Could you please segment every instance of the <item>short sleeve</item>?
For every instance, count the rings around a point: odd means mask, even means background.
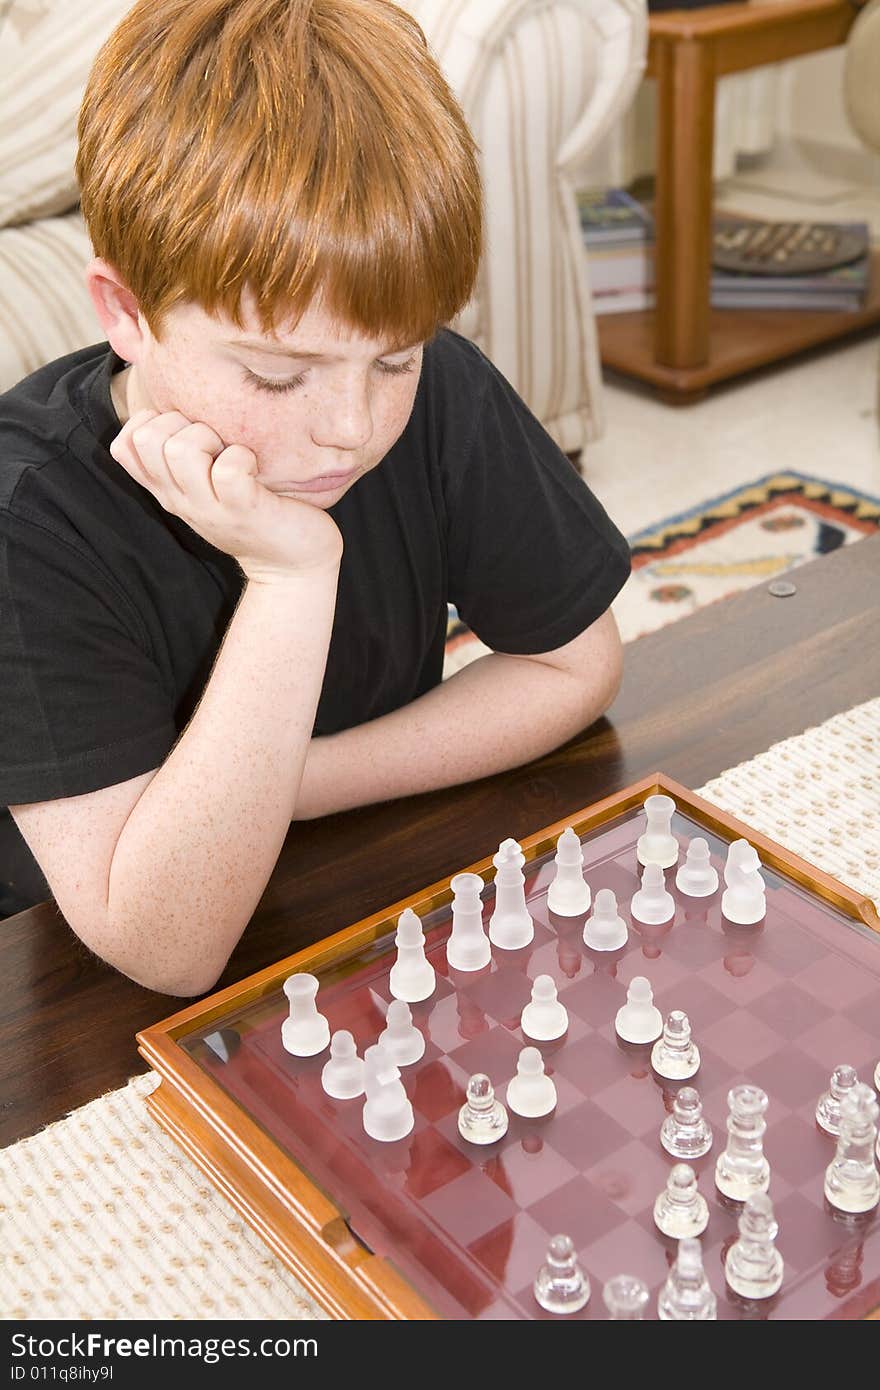
[[[0,747],[0,803],[7,805],[79,795],[135,777],[162,762],[176,739],[172,698],[166,690],[133,606],[95,560],[42,526],[6,513],[0,531]]]
[[[463,622],[490,648],[510,654],[535,654],[564,646],[604,613],[625,582],[631,570],[629,544],[579,474],[498,370],[479,353],[486,384],[460,457],[446,460],[449,596]]]

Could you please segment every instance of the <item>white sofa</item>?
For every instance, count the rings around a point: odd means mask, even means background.
[[[588,274],[574,198],[579,169],[632,99],[644,68],[647,39],[646,0],[407,0],[458,95],[481,150],[488,243],[475,295],[455,326],[481,344],[565,451],[573,454],[603,431],[602,387]],[[0,95],[0,391],[48,360],[102,337],[81,277],[90,253],[74,175],[76,114],[93,56],[130,4],[130,0],[90,0],[80,7],[67,0],[8,0],[0,12],[0,53],[6,76]]]

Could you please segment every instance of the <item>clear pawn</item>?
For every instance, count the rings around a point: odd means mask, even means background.
[[[655,1041],[661,1034],[663,1029],[663,1021],[661,1013],[654,1005],[652,988],[647,978],[642,976],[635,976],[628,986],[626,1003],[619,1008],[615,1017],[615,1031],[622,1040],[636,1044],[644,1044]]]
[[[496,871],[495,882],[495,907],[490,918],[488,935],[491,943],[502,949],[515,950],[528,945],[534,937],[534,923],[526,904],[523,868],[526,860],[516,839],[509,838],[502,842],[493,860]]]
[[[393,997],[411,1003],[423,1001],[433,995],[436,985],[436,974],[425,953],[425,938],[420,919],[412,909],[406,908],[398,920],[395,942],[397,949],[397,958],[390,971],[389,988]]]
[[[606,1282],[603,1288],[603,1297],[609,1320],[644,1320],[649,1298],[649,1290],[642,1280],[626,1274],[622,1274],[613,1277]]]
[[[816,1121],[823,1130],[836,1137],[840,1131],[840,1109],[842,1100],[858,1082],[856,1070],[847,1064],[837,1065],[831,1075],[829,1088],[820,1098],[816,1106],[815,1117]]]
[[[458,1127],[460,1135],[470,1143],[481,1145],[494,1143],[506,1134],[508,1126],[508,1116],[505,1107],[496,1098],[488,1075],[477,1073],[469,1079],[465,1102],[459,1110]]]
[[[733,1087],[728,1093],[729,1114],[727,1119],[728,1141],[726,1148],[718,1157],[715,1168],[715,1183],[722,1194],[735,1201],[743,1201],[757,1193],[766,1192],[770,1181],[770,1168],[763,1151],[763,1137],[766,1130],[765,1114],[768,1104],[768,1097],[764,1091],[754,1085],[743,1084]]]
[[[412,1022],[412,1015],[409,1005],[405,1001],[395,999],[389,1003],[386,1015],[386,1026],[379,1036],[379,1043],[398,1067],[410,1065],[419,1060],[425,1052],[426,1042],[424,1035]]]
[[[839,1211],[851,1213],[862,1213],[873,1209],[880,1201],[880,1179],[875,1154],[875,1146],[878,1136],[878,1101],[871,1087],[864,1083],[856,1083],[841,1102],[840,1129],[835,1157],[825,1170],[824,1193],[829,1203]]]
[[[551,976],[543,974],[537,976],[532,986],[530,1002],[523,1009],[521,1017],[521,1028],[525,1035],[538,1041],[551,1041],[563,1036],[568,1028],[568,1012],[558,999],[556,985]]]
[[[628,939],[628,927],[618,912],[616,895],[611,889],[603,888],[596,893],[592,912],[585,924],[583,931],[584,944],[593,949],[603,951],[614,951],[625,945]]]
[[[673,1009],[667,1017],[661,1038],[655,1043],[651,1053],[651,1065],[655,1072],[666,1079],[675,1080],[685,1079],[695,1075],[700,1066],[700,1055],[698,1047],[692,1040],[689,1019],[683,1011]]]
[[[778,1229],[774,1214],[772,1201],[766,1193],[756,1193],[747,1199],[739,1219],[739,1236],[727,1252],[724,1266],[727,1283],[734,1292],[747,1299],[760,1299],[770,1297],[778,1291],[783,1279],[784,1261],[774,1244]]]
[[[675,912],[675,900],[666,888],[663,869],[658,864],[650,863],[644,867],[641,879],[641,886],[633,896],[630,906],[631,914],[636,921],[649,925],[658,925],[672,919]]]
[[[674,1098],[672,1113],[665,1118],[661,1126],[660,1139],[663,1148],[674,1157],[693,1159],[705,1155],[712,1148],[713,1136],[711,1127],[702,1114],[702,1104],[697,1090],[692,1087],[682,1087]]]
[[[462,873],[451,878],[450,886],[453,893],[452,910],[452,930],[446,945],[447,962],[450,966],[461,971],[475,971],[483,968],[491,962],[491,945],[483,927],[481,893],[485,883],[478,874]]]
[[[710,863],[710,848],[707,840],[702,837],[693,837],[688,844],[685,861],[677,870],[675,884],[678,891],[690,897],[702,897],[709,896],[717,891],[719,884],[718,872]]]
[[[679,854],[679,843],[671,831],[671,820],[676,808],[674,800],[665,794],[655,794],[646,798],[643,804],[647,819],[646,829],[638,839],[636,848],[638,862],[644,866],[650,863],[658,864],[662,868],[669,868],[677,862]]]
[[[655,1201],[653,1212],[655,1224],[663,1234],[679,1239],[686,1237],[697,1237],[705,1230],[709,1219],[708,1202],[698,1191],[696,1174],[687,1163],[678,1163],[673,1166],[668,1175],[666,1185]]]
[[[573,1242],[567,1235],[556,1235],[551,1239],[545,1263],[540,1268],[534,1282],[534,1296],[539,1305],[547,1311],[559,1314],[572,1314],[583,1308],[592,1294],[589,1279],[577,1260]]]
[[[591,902],[591,890],[584,877],[584,854],[580,840],[572,827],[567,827],[558,838],[555,859],[555,875],[550,884],[547,895],[547,908],[558,916],[580,916],[589,910]]]
[[[717,1320],[717,1301],[710,1287],[703,1268],[701,1245],[697,1238],[686,1237],[679,1241],[677,1256],[658,1298],[658,1317],[662,1320]]]
[[[358,1057],[355,1040],[351,1032],[344,1030],[338,1030],[332,1034],[330,1045],[330,1058],[323,1067],[321,1077],[322,1087],[326,1094],[336,1099],[351,1099],[364,1094],[365,1084],[364,1076],[365,1066],[363,1060]]]
[[[507,1107],[520,1117],[537,1118],[548,1115],[557,1105],[557,1093],[555,1083],[545,1073],[544,1059],[538,1048],[528,1046],[520,1051],[517,1064],[517,1072],[508,1085],[506,1096]]]

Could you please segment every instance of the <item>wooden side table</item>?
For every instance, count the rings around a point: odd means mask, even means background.
[[[685,403],[699,398],[713,384],[880,321],[880,253],[874,252],[868,300],[859,312],[719,310],[710,307],[710,280],[715,92],[718,77],[810,53],[845,42],[859,9],[854,0],[770,0],[766,3],[738,3],[656,13],[651,16],[647,71],[658,83],[658,133],[655,204],[656,238],[656,310],[598,317],[602,364],[660,388],[665,399]]]

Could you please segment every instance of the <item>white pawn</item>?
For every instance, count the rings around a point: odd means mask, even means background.
[[[317,1009],[316,1000],[319,982],[315,976],[307,973],[294,973],[283,982],[283,989],[290,1006],[289,1017],[283,1021],[281,1033],[283,1048],[294,1056],[303,1057],[316,1055],[326,1048],[330,1040],[330,1029],[328,1021]]]
[[[379,1043],[398,1067],[413,1064],[423,1056],[426,1045],[425,1038],[421,1031],[413,1024],[411,1011],[408,1004],[402,1000],[391,1000],[386,1015],[386,1026],[379,1037]]]
[[[752,1300],[769,1297],[777,1292],[783,1280],[784,1262],[774,1243],[778,1228],[774,1215],[772,1201],[766,1193],[756,1193],[746,1199],[739,1221],[739,1239],[728,1249],[725,1260],[725,1277],[730,1288],[742,1297]]]
[[[677,1257],[658,1299],[657,1311],[660,1320],[717,1320],[717,1301],[711,1290],[703,1268],[701,1247],[698,1238],[686,1237],[679,1242]]]
[[[762,921],[766,914],[766,889],[760,870],[760,859],[754,848],[744,838],[731,843],[728,850],[724,871],[725,888],[721,902],[722,915],[730,922],[741,925],[752,925]]]
[[[414,1127],[414,1114],[400,1077],[400,1071],[381,1045],[377,1044],[366,1049],[364,1058],[365,1070],[364,1076],[366,1098],[362,1116],[365,1132],[373,1139],[384,1142],[393,1142],[405,1137]]]
[[[452,910],[452,930],[446,945],[447,961],[451,967],[464,971],[477,971],[491,962],[491,945],[483,927],[480,893],[484,886],[483,880],[479,875],[471,873],[461,873],[451,879],[450,884],[453,893]]]
[[[391,969],[389,981],[390,992],[396,998],[410,1003],[419,1002],[431,996],[436,988],[436,977],[434,969],[425,956],[425,938],[420,919],[412,909],[408,908],[402,912],[398,922],[395,942],[397,949],[397,959]]]
[[[668,868],[677,862],[679,851],[679,843],[671,831],[671,821],[675,808],[675,802],[671,797],[661,794],[648,796],[643,804],[647,818],[647,828],[637,841],[637,861],[644,866],[650,863],[658,864],[662,868]]]
[[[597,891],[594,902],[593,910],[584,927],[583,936],[584,943],[593,949],[607,951],[615,950],[625,945],[628,939],[628,929],[623,919],[619,916],[616,897],[612,889],[604,888]]]
[[[625,1041],[640,1044],[652,1042],[659,1037],[663,1029],[663,1019],[659,1010],[654,1005],[651,985],[645,977],[635,976],[628,987],[626,1003],[617,1011],[615,1019],[615,1029],[619,1037]]]
[[[496,869],[495,886],[495,908],[489,921],[489,940],[501,949],[519,949],[529,944],[534,936],[534,924],[526,905],[523,866],[526,860],[516,839],[509,838],[502,842],[492,861]]]
[[[815,1117],[819,1126],[834,1137],[840,1134],[840,1110],[843,1099],[858,1082],[857,1072],[852,1067],[844,1064],[835,1067],[831,1075],[829,1088],[820,1098],[816,1106]]]
[[[716,892],[719,885],[718,873],[710,861],[710,848],[707,840],[702,837],[694,837],[688,844],[685,863],[678,868],[674,884],[678,890],[687,896],[694,897],[706,897]]]
[[[543,974],[536,977],[532,987],[530,1003],[524,1007],[521,1017],[521,1027],[524,1034],[538,1041],[549,1041],[563,1036],[568,1027],[568,1015],[564,1006],[558,999],[556,986],[551,976]]]
[[[324,1066],[321,1075],[322,1086],[325,1093],[336,1099],[350,1099],[363,1095],[365,1087],[365,1064],[358,1056],[353,1035],[348,1030],[340,1030],[332,1034],[330,1045],[330,1058]]]
[[[697,1237],[705,1230],[709,1220],[708,1202],[698,1191],[696,1176],[693,1169],[686,1163],[677,1163],[670,1170],[665,1187],[656,1199],[653,1212],[655,1224],[662,1233],[673,1238]]]
[[[536,1047],[524,1047],[519,1054],[516,1075],[508,1085],[506,1096],[507,1106],[517,1114],[527,1118],[543,1117],[553,1110],[557,1102],[557,1092],[553,1080],[545,1074],[543,1057]]]
[[[641,886],[632,897],[630,908],[632,915],[637,921],[647,924],[659,924],[670,920],[675,914],[675,901],[666,888],[663,869],[657,864],[649,863],[644,868],[641,880]]]
[[[681,1080],[695,1075],[700,1065],[700,1052],[691,1038],[690,1024],[686,1014],[679,1010],[672,1010],[665,1021],[662,1037],[654,1045],[651,1055],[651,1066],[657,1074],[671,1080]]]
[[[561,916],[579,916],[588,911],[591,903],[591,890],[584,877],[584,854],[580,840],[572,827],[567,827],[558,838],[555,859],[556,870],[547,895],[547,906],[550,911]]]

